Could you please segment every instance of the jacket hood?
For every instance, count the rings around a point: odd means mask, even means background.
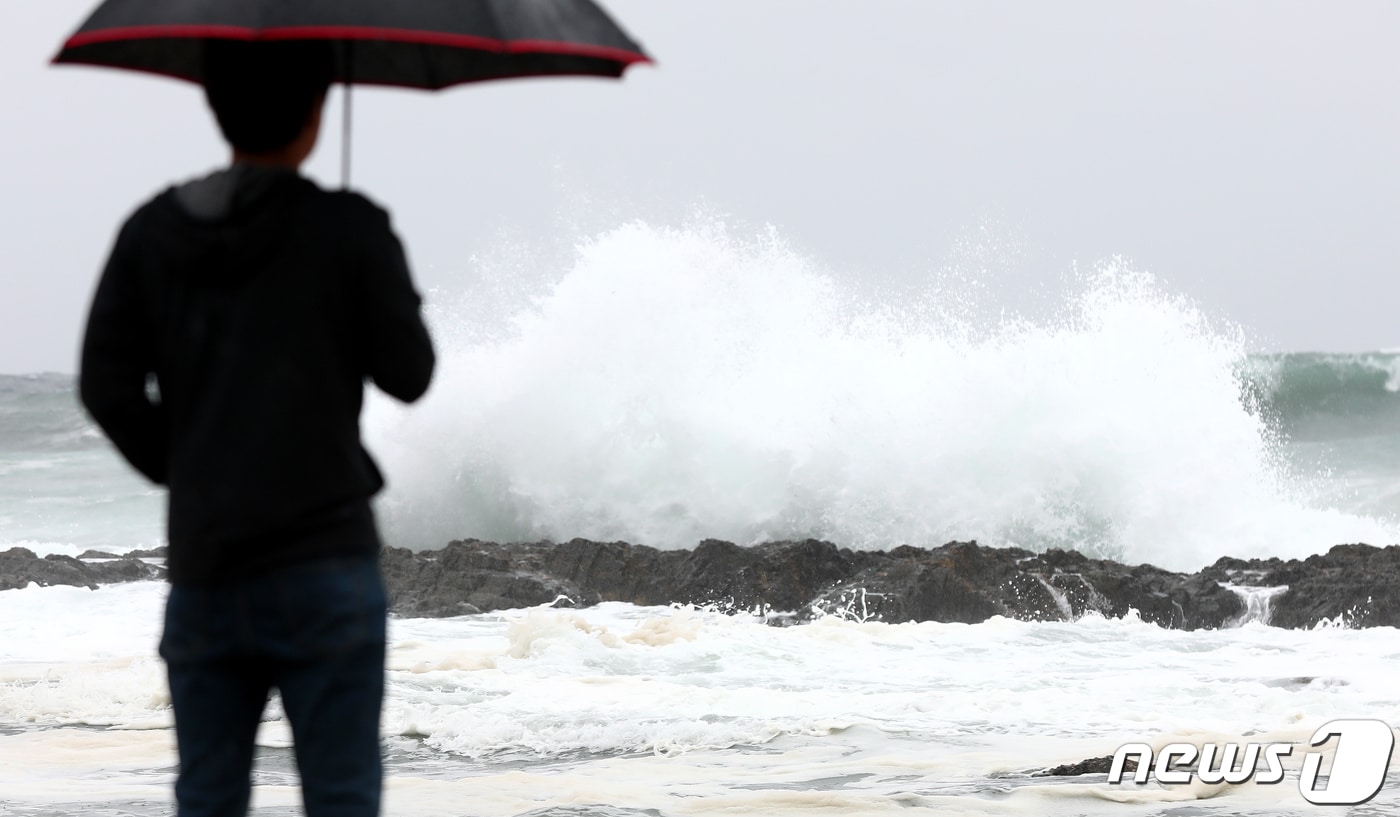
[[[283,180],[300,177],[294,169],[239,163],[179,186],[175,190],[175,201],[179,207],[196,220],[206,222],[223,222],[255,206],[265,194]]]

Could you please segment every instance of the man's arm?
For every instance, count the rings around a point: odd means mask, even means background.
[[[378,388],[401,401],[412,402],[422,396],[429,386],[435,365],[435,352],[421,313],[421,298],[414,288],[402,245],[391,229],[387,213],[375,207],[376,226],[372,247],[361,260],[365,299],[365,345],[368,373]]]
[[[152,403],[147,393],[147,380],[155,368],[151,327],[147,323],[139,274],[132,261],[136,246],[131,221],[123,228],[105,268],[92,303],[82,349],[79,380],[79,395],[87,410],[130,464],[155,483],[164,484],[167,477],[169,442],[165,409]]]

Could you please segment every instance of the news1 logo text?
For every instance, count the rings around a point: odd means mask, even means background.
[[[1288,743],[1261,744],[1171,743],[1156,752],[1146,743],[1129,743],[1116,750],[1108,776],[1108,784],[1122,784],[1129,758],[1137,762],[1130,781],[1144,785],[1150,778],[1167,785],[1192,783],[1193,778],[1207,784],[1238,784],[1252,781],[1263,786],[1281,783],[1285,776],[1283,758],[1292,756],[1296,746]],[[1319,748],[1334,747],[1333,761],[1325,779],[1320,780],[1324,752],[1311,750],[1304,756],[1298,784],[1300,793],[1309,803],[1321,805],[1358,805],[1373,799],[1383,786],[1394,747],[1394,734],[1388,723],[1370,719],[1336,719],[1321,726],[1313,734],[1308,745]]]

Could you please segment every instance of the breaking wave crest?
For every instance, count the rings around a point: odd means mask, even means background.
[[[502,272],[530,267],[528,258],[481,272],[481,284],[433,316],[443,362],[431,399],[410,414],[378,402],[371,413],[372,439],[394,482],[382,508],[393,539],[422,548],[465,536],[507,541],[585,537],[682,548],[710,536],[741,542],[814,536],[852,547],[937,544],[957,538],[1030,547],[1073,547],[1089,553],[1188,569],[1223,554],[1299,556],[1344,541],[1395,541],[1391,524],[1311,504],[1318,476],[1287,465],[1268,400],[1288,407],[1292,361],[1284,361],[1284,391],[1259,389],[1242,330],[1211,318],[1149,275],[1112,262],[1081,274],[1048,318],[978,317],[990,311],[962,289],[935,285],[916,297],[880,298],[851,291],[771,233],[738,238],[719,224],[675,230],[635,222],[587,241],[557,280]]]

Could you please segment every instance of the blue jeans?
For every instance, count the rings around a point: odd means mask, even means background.
[[[376,558],[314,561],[225,586],[172,586],[159,653],[166,662],[175,720],[180,768],[175,790],[179,817],[244,817],[248,808],[255,732],[272,688],[278,688],[291,728],[307,817],[372,817],[379,812],[383,770],[379,730],[384,688],[386,635],[386,597]]]

